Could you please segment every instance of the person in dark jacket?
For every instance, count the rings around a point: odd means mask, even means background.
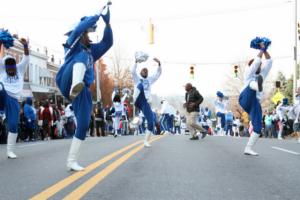
[[[187,112],[186,119],[187,117],[187,127],[189,131],[192,136],[190,139],[193,140],[197,140],[199,139],[196,133],[197,130],[201,132],[202,134],[202,139],[206,136],[207,132],[202,126],[197,123],[197,117],[199,116],[200,108],[199,110],[199,105],[203,102],[203,98],[196,88],[192,86],[192,84],[191,83],[187,83],[185,86],[186,93],[185,95],[185,99],[186,101],[183,106],[186,108]]]
[[[105,126],[104,113],[103,109],[102,104],[101,102],[97,102],[97,105],[94,111],[95,116],[96,132],[97,137],[104,136],[105,136]]]

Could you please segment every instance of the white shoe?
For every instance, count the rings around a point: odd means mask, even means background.
[[[83,81],[86,69],[85,65],[81,63],[77,63],[73,66],[72,79],[72,84],[70,92],[70,99],[72,100],[76,98],[78,94],[82,91],[85,86],[85,85]]]
[[[246,147],[244,151],[244,154],[247,155],[258,156],[258,153],[254,152],[251,148],[252,147]]]
[[[69,170],[74,171],[81,171],[85,169],[79,165],[78,164],[77,162],[71,162],[73,163],[68,163],[67,168],[68,166]]]
[[[298,143],[300,143],[300,137],[298,140]]]
[[[283,140],[283,138],[282,137],[278,137],[278,140]]]
[[[75,99],[82,90],[83,90],[84,86],[84,82],[81,82],[77,84],[72,87],[70,94],[70,98],[71,100]]]
[[[16,159],[18,157],[12,152],[7,152],[7,157],[11,159]]]
[[[144,141],[144,147],[151,147],[151,145],[146,141]]]

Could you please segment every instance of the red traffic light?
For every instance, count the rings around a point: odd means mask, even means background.
[[[237,64],[236,66],[235,64],[234,69],[237,70],[238,68]]]

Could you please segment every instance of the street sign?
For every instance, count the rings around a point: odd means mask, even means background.
[[[272,98],[273,99],[271,99],[274,104],[277,104],[280,100],[281,102],[284,97],[284,95],[279,91],[277,92],[276,93]]]

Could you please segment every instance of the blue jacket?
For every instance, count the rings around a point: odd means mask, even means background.
[[[36,119],[36,115],[32,106],[32,100],[28,98],[26,101],[26,104],[24,106],[24,110],[25,122],[26,126],[30,128],[34,128],[35,121]]]

